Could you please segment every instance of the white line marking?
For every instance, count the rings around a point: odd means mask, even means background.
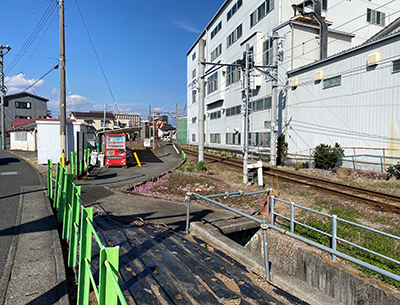
[[[15,172],[2,172],[0,175],[16,175],[19,173]]]

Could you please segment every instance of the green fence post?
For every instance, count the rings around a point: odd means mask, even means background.
[[[53,203],[53,207],[58,209],[61,196],[61,186],[63,179],[63,172],[62,167],[60,162],[58,162],[57,165],[56,181],[55,186],[55,198]]]
[[[83,160],[80,160],[79,163],[79,172],[82,178],[83,170]]]
[[[58,211],[58,223],[60,224],[63,222],[65,206],[66,204],[66,198],[67,192],[66,194],[67,188],[67,170],[66,168],[62,168],[62,177],[60,191],[60,197]]]
[[[65,240],[69,240],[70,227],[71,225],[72,209],[73,193],[74,185],[73,180],[74,182],[74,175],[70,174],[67,174],[67,176],[66,198],[64,207],[63,224],[62,238]]]
[[[78,171],[78,163],[77,161],[78,159],[77,160],[78,156],[76,150],[74,153],[74,174],[77,175]]]
[[[85,305],[89,304],[90,283],[89,272],[91,272],[90,268],[91,262],[92,236],[91,228],[88,224],[88,221],[93,221],[93,208],[82,208],[81,219],[80,249],[79,260],[78,284],[77,303],[79,305]]]
[[[81,186],[74,186],[73,189],[72,208],[72,212],[70,232],[69,254],[68,257],[68,267],[75,267],[77,259],[77,253],[79,237],[79,218],[80,204]]]
[[[48,166],[47,175],[48,195],[49,199],[53,199],[53,191],[52,174],[52,160],[50,159],[48,159]]]
[[[100,254],[100,260],[99,283],[99,305],[116,305],[118,300],[117,293],[111,278],[112,276],[118,283],[118,275],[119,253],[119,247],[118,246],[111,248],[105,248],[101,249]],[[112,273],[108,272],[105,264],[106,260],[110,264]]]
[[[74,154],[71,150],[70,155],[70,174],[74,174]]]

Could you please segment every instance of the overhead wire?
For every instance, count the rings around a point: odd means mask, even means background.
[[[25,54],[37,37],[43,28],[49,20],[56,9],[57,8],[57,4],[55,1],[51,1],[48,7],[38,23],[26,41],[13,60],[8,67],[5,72],[6,75],[10,73],[15,67],[19,62]]]
[[[26,91],[30,88],[31,88],[35,85],[41,80],[53,71],[53,70],[58,69],[59,65],[58,66],[58,61],[52,68],[41,77],[31,84],[26,88],[22,91],[20,92],[24,92]]]
[[[74,0],[78,10],[80,16],[84,26],[89,39],[94,52],[99,65],[106,83],[111,96],[113,100],[115,106],[118,113],[120,113],[119,109],[118,107],[113,93],[107,77],[105,73],[104,69],[102,65],[96,49],[92,39],[85,21],[82,14],[79,6],[77,0]]]

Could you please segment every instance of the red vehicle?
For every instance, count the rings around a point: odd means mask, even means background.
[[[124,134],[105,134],[105,166],[126,166],[126,138]]]

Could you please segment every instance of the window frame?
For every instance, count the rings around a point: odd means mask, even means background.
[[[392,73],[399,73],[400,71],[400,59],[392,61]],[[398,65],[398,67],[396,67],[397,69],[395,70],[395,65]]]
[[[208,78],[207,79],[207,93],[209,94],[218,90],[218,71],[217,71]]]
[[[341,75],[337,75],[323,80],[323,89],[327,89],[335,87],[341,86]],[[338,78],[339,82],[334,82],[334,80],[337,80]],[[330,80],[333,83],[329,83]]]
[[[31,103],[29,102],[22,102],[16,101],[15,104],[15,108],[20,109],[31,109]]]

